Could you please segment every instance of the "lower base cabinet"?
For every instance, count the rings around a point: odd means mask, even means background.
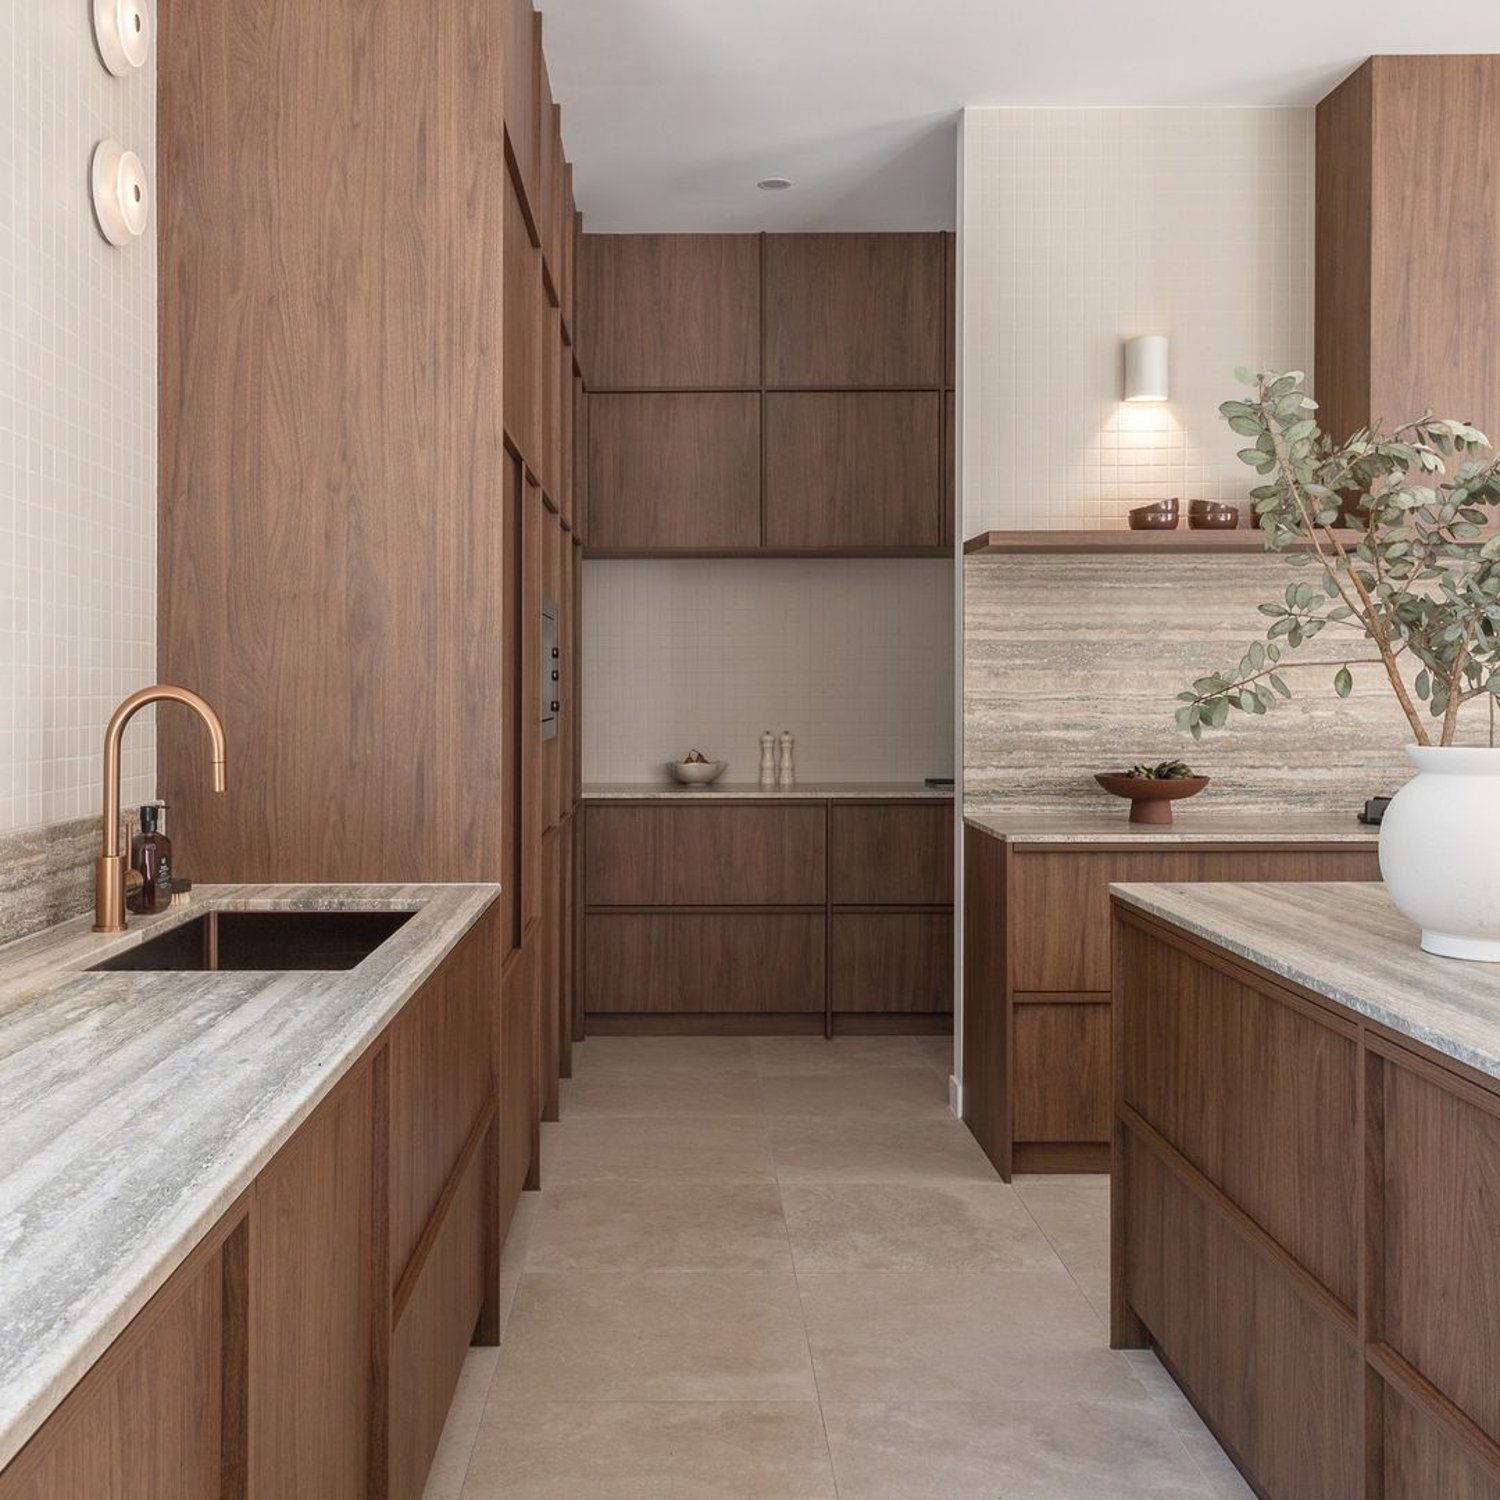
[[[526,1121],[498,1111],[506,1048],[535,1038],[534,1019],[510,1015],[521,996],[501,997],[496,910],[492,908],[430,977],[365,1056],[351,1069],[0,1474],[2,1500],[419,1500],[468,1346],[498,1340],[499,1247],[532,1153],[534,1090],[525,1097]],[[524,1129],[525,1145],[505,1138]]]

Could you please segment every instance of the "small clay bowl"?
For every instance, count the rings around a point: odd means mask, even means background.
[[[1136,508],[1129,511],[1128,516],[1129,527],[1133,530],[1163,530],[1176,529],[1179,523],[1179,503],[1174,499]]]
[[[1225,530],[1238,528],[1240,513],[1237,506],[1214,502],[1194,501],[1189,506],[1189,528],[1200,530]]]
[[[1173,821],[1172,802],[1201,792],[1209,783],[1209,777],[1158,779],[1131,776],[1121,773],[1096,773],[1095,780],[1108,793],[1131,800],[1129,821],[1136,824],[1171,825]]]

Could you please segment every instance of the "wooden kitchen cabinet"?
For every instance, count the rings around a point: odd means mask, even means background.
[[[831,802],[829,812],[830,898],[835,905],[952,906],[953,896],[953,809],[951,801]]]
[[[504,385],[503,407],[505,429],[516,449],[535,466],[541,465],[544,446],[544,417],[541,373],[543,344],[540,253],[533,244],[513,178],[508,171],[503,174],[505,181],[503,252],[506,271],[503,277],[504,325],[503,357]]]
[[[1125,837],[1088,843],[1011,841],[972,825],[965,827],[964,1015],[964,1119],[1004,1179],[1016,1172],[1103,1171],[1108,1164],[1111,1111],[1111,882],[1378,880],[1376,843],[1294,841],[1187,843],[1151,848]]]
[[[750,550],[760,545],[761,398],[745,393],[594,394],[589,400],[589,545],[598,550],[669,552],[704,550]]]
[[[932,1017],[951,1014],[953,989],[953,926],[950,912],[833,912],[829,923],[831,1008],[835,1018],[841,1015],[911,1014]]]
[[[942,387],[944,363],[945,280],[943,239],[938,234],[858,233],[850,234],[772,234],[764,239],[765,379],[768,388]]]
[[[593,390],[758,388],[761,376],[760,281],[760,237],[754,235],[666,234],[662,235],[590,235],[583,240],[580,319]]]
[[[539,203],[542,135],[539,113],[539,86],[540,22],[531,0],[503,0],[504,131],[529,204],[534,208]]]
[[[765,397],[766,456],[765,543],[771,548],[853,549],[937,547],[942,535],[941,394],[933,392],[772,392]]]

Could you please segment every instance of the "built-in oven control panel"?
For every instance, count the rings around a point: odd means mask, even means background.
[[[558,731],[558,715],[561,704],[561,660],[558,642],[558,613],[556,601],[549,596],[543,595],[541,603],[540,654],[540,738],[545,741],[555,738]]]

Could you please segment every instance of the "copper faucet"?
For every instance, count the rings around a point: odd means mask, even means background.
[[[212,777],[213,791],[222,793],[226,788],[225,761],[226,749],[225,732],[216,711],[201,697],[188,689],[162,684],[137,691],[125,699],[114,712],[105,730],[103,758],[103,811],[102,852],[95,862],[95,932],[116,933],[126,930],[125,886],[129,855],[120,848],[121,745],[126,725],[140,708],[155,702],[176,702],[193,709],[206,724],[213,746]]]

